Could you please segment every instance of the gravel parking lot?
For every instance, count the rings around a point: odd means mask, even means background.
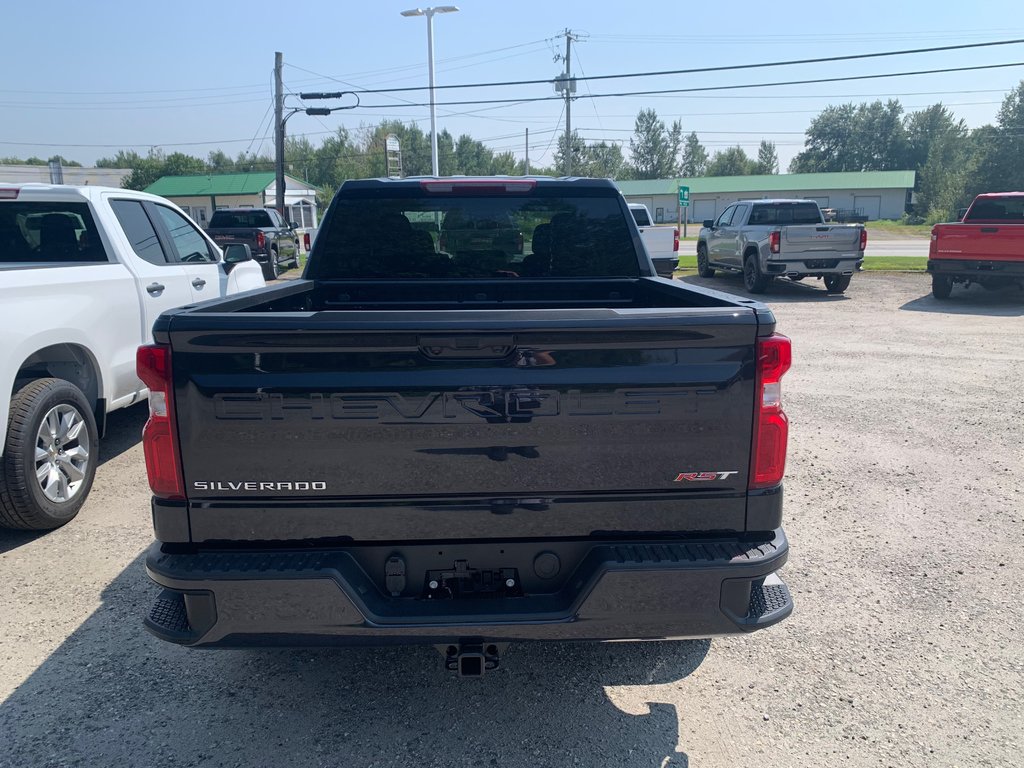
[[[161,643],[142,631],[141,620],[156,592],[143,573],[141,554],[151,539],[146,478],[138,435],[146,415],[140,408],[114,414],[93,493],[79,518],[63,529],[40,536],[0,531],[0,766],[652,766],[1011,766],[1024,762],[1024,612],[1018,586],[1024,571],[1024,395],[1024,294],[956,290],[952,302],[935,302],[924,275],[857,274],[847,296],[830,297],[815,285],[779,284],[767,298],[794,344],[795,364],[784,386],[792,425],[785,522],[794,549],[783,573],[798,602],[792,619],[762,633],[707,642],[513,647],[496,673],[469,682],[447,677],[434,650],[187,651]],[[742,294],[740,278],[685,279]]]

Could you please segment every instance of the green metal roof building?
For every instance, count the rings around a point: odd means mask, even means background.
[[[715,217],[730,204],[740,199],[782,198],[804,198],[816,200],[821,207],[857,211],[871,219],[899,219],[912,201],[912,193],[915,183],[915,171],[898,171],[851,172],[709,177],[630,181],[616,181],[617,185],[629,202],[646,204],[655,220],[669,223],[677,220],[678,188],[686,185],[690,191],[690,207],[684,211],[688,221],[696,222]]]
[[[205,227],[213,211],[219,208],[244,207],[274,207],[276,203],[276,188],[274,172],[212,174],[161,177],[144,191],[170,199],[184,209],[201,225]],[[315,187],[285,174],[285,190],[286,220],[295,222],[305,228],[317,227],[316,200]]]

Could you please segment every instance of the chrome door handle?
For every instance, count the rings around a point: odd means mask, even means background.
[[[161,284],[155,282],[146,287],[147,292],[152,295],[156,295],[160,293],[165,290],[165,286]]]
[[[192,280],[192,286],[198,289],[206,285],[206,281],[203,279],[198,277]]]

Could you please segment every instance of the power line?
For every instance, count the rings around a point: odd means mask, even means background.
[[[1004,27],[967,30],[940,30],[905,32],[873,32],[869,34],[853,33],[772,33],[770,42],[804,42],[808,41],[851,42],[875,41],[880,39],[899,40],[939,40],[950,39],[961,40],[967,37],[995,34],[1017,33],[1023,31],[1019,28],[1009,30]],[[751,43],[750,35],[725,35],[703,34],[696,35],[612,34],[595,34],[592,39],[597,42],[601,41],[634,43],[639,42],[652,42],[670,44],[707,42],[712,44],[733,43]]]
[[[1024,62],[1013,62],[1008,63],[890,73],[824,78],[716,86],[710,86],[676,89],[668,89],[603,93],[577,96],[576,98],[608,98],[645,95],[674,95],[679,94],[731,90],[840,82],[936,74],[997,69],[1024,66]],[[452,106],[508,103],[515,101],[522,103],[561,100],[562,96],[536,97],[515,100],[509,99],[493,99],[440,102],[437,106]],[[365,104],[364,107],[371,109],[405,106],[426,106],[420,103],[405,105],[383,105]]]
[[[869,53],[745,64],[670,70],[637,72],[590,76],[578,80],[606,80],[691,74],[705,74],[715,72],[735,71],[787,66],[861,60],[898,56],[1012,45],[1024,43],[1024,38],[1005,40]],[[435,90],[441,90],[528,85],[551,84],[553,79],[539,79],[441,85],[435,86]],[[364,89],[361,93],[380,94],[429,90],[428,87],[419,86],[411,87],[380,89]]]
[[[245,151],[246,154],[248,154],[260,133],[263,126],[264,121],[266,121],[274,107],[274,101],[271,99],[263,116],[257,126],[257,128]]]
[[[547,146],[544,151],[537,159],[537,163],[540,164],[543,159],[546,158],[554,142],[559,131],[559,127],[564,113],[565,105],[563,102],[562,110],[556,121],[556,128],[552,129],[552,136]]]
[[[441,59],[436,60],[438,65],[480,57],[512,50],[546,43],[548,39],[542,39],[519,44]],[[423,67],[423,62],[415,64],[405,65],[375,70],[351,72],[346,76],[362,78],[368,76],[372,78],[376,75],[383,75],[412,70],[420,71]],[[323,75],[286,63],[287,66],[315,75],[323,79],[337,82],[336,78],[327,75]]]

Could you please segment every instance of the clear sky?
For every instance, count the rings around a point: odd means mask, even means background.
[[[113,0],[4,2],[4,71],[0,81],[0,156],[61,155],[88,164],[123,147],[145,153],[151,146],[203,156],[218,147],[233,157],[242,151],[272,153],[272,73],[275,50],[284,53],[286,91],[426,86],[426,19],[401,17],[408,0],[270,2],[223,0],[183,3]],[[564,50],[563,28],[579,32],[584,41],[573,46],[573,74],[583,76],[729,65],[1024,38],[1024,16],[1017,1],[983,0],[970,4],[916,0],[839,2],[615,2],[456,0],[461,12],[435,17],[437,85],[555,77],[565,65],[552,59]],[[861,61],[581,83],[572,110],[573,125],[586,139],[628,142],[637,110],[652,106],[667,123],[679,117],[686,132],[695,131],[710,151],[737,143],[753,153],[762,137],[776,142],[783,170],[802,144],[802,134],[812,116],[830,103],[897,97],[908,110],[941,101],[973,127],[992,122],[1004,94],[1024,77],[1024,67],[746,90],[587,99],[589,93],[690,88],[1024,62],[1024,44],[1008,46]],[[495,149],[523,153],[525,129],[530,128],[531,162],[550,163],[555,132],[565,126],[560,100],[518,104],[438,106],[439,129],[470,134]],[[353,129],[386,117],[415,122],[429,131],[428,111],[426,91],[362,96],[363,107],[325,117],[293,116],[288,133],[307,135],[314,144],[341,125]],[[437,101],[554,97],[550,84],[437,92]]]

